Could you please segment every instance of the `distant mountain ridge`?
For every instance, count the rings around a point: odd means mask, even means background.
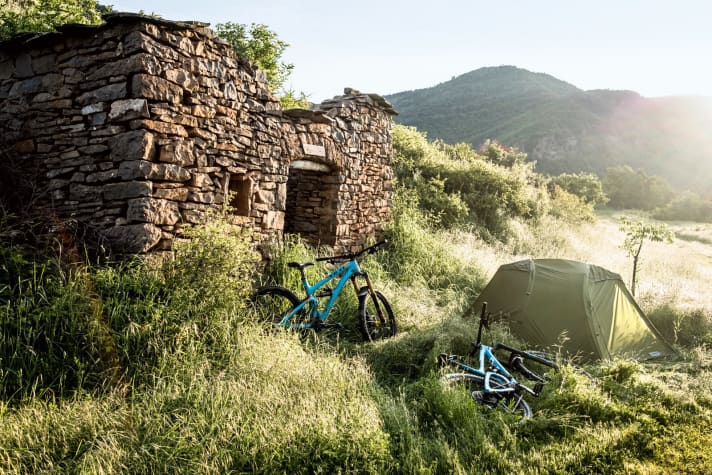
[[[633,91],[599,90],[585,91],[547,74],[532,72],[512,66],[482,68],[459,76],[430,88],[402,92],[386,96],[400,114],[395,118],[398,123],[415,126],[432,138],[438,138],[450,143],[465,142],[477,147],[486,139],[495,139],[507,145],[517,146],[528,154],[530,160],[536,160],[539,172],[554,174],[582,171],[593,172],[603,176],[607,167],[623,164],[642,169],[649,174],[662,176],[675,186],[706,192],[712,179],[712,97],[680,97],[646,98]]]

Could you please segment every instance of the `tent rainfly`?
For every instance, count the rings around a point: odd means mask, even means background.
[[[529,343],[541,347],[547,347],[560,344],[566,352],[588,359],[628,356],[640,359],[646,359],[675,354],[675,350],[667,343],[644,314],[628,291],[619,275],[597,266],[569,260],[551,259],[529,259],[501,266],[473,305],[475,309],[480,308],[483,302],[488,302],[488,309],[493,315],[501,312],[508,321],[512,333]]]

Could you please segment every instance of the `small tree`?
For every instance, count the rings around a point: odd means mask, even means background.
[[[625,217],[620,219],[620,230],[624,232],[626,236],[624,243],[621,247],[627,252],[628,256],[633,258],[633,267],[631,283],[631,292],[634,296],[637,279],[638,267],[643,244],[646,240],[654,242],[672,242],[674,237],[674,232],[669,229],[666,224],[646,222]]]

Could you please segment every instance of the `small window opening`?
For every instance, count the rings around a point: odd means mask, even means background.
[[[253,183],[252,179],[243,174],[230,176],[228,191],[229,193],[229,203],[237,215],[244,216],[249,216],[251,209],[251,203]]]

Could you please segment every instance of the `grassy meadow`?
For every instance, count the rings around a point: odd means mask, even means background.
[[[217,223],[200,232],[176,251],[176,260],[165,264],[134,262],[112,267],[93,266],[69,269],[52,257],[44,261],[24,259],[16,248],[3,248],[2,400],[0,404],[0,473],[662,473],[704,473],[712,464],[712,355],[712,309],[705,291],[712,286],[712,228],[704,225],[676,223],[677,241],[647,246],[641,268],[639,301],[665,334],[678,345],[682,356],[674,361],[643,363],[630,360],[608,361],[586,367],[597,377],[594,383],[565,367],[536,399],[531,398],[534,419],[514,426],[508,416],[476,406],[467,392],[442,387],[434,358],[441,351],[464,354],[475,336],[475,320],[463,317],[464,310],[500,264],[526,257],[560,257],[589,261],[629,276],[630,261],[618,247],[624,238],[610,212],[592,223],[572,225],[547,217],[535,225],[513,222],[514,237],[506,244],[484,240],[470,231],[425,228],[414,209],[400,214],[389,232],[392,247],[362,263],[392,302],[401,330],[397,338],[372,344],[363,343],[356,328],[354,295],[348,295],[332,317],[345,323],[345,331],[302,335],[272,329],[252,319],[244,300],[256,281],[296,282],[284,263],[312,258],[314,252],[296,240],[286,244],[264,274],[257,274],[245,236]],[[503,327],[495,327],[486,339],[516,343]]]
[[[576,259],[606,267],[630,281],[632,261],[621,248],[625,237],[618,220],[635,212],[593,212],[603,194],[596,176],[575,175],[570,192],[537,173],[521,151],[492,142],[476,153],[469,145],[432,142],[414,128],[395,126],[393,166],[397,187],[387,249],[364,259],[362,266],[392,303],[400,331],[396,338],[364,344],[357,327],[357,298],[348,287],[330,316],[345,327],[303,334],[276,330],[258,319],[247,302],[258,285],[279,284],[300,292],[298,273],[286,267],[288,261],[312,261],[318,253],[293,236],[273,250],[268,266],[260,266],[249,234],[227,224],[219,215],[207,225],[187,230],[189,239],[176,242],[173,260],[140,260],[94,264],[60,232],[43,230],[41,221],[0,212],[0,337],[0,474],[302,473],[507,474],[574,473],[707,474],[712,463],[712,307],[707,292],[712,286],[712,224],[670,222],[678,238],[671,244],[645,242],[638,273],[638,300],[658,329],[681,351],[678,359],[644,363],[624,358],[587,365],[594,382],[564,364],[538,398],[529,398],[535,417],[518,425],[502,412],[485,410],[464,390],[442,386],[435,359],[439,353],[468,354],[477,329],[470,305],[500,265],[528,257]],[[520,345],[504,327],[494,324],[484,340]],[[329,270],[326,263],[307,269],[312,280]]]

